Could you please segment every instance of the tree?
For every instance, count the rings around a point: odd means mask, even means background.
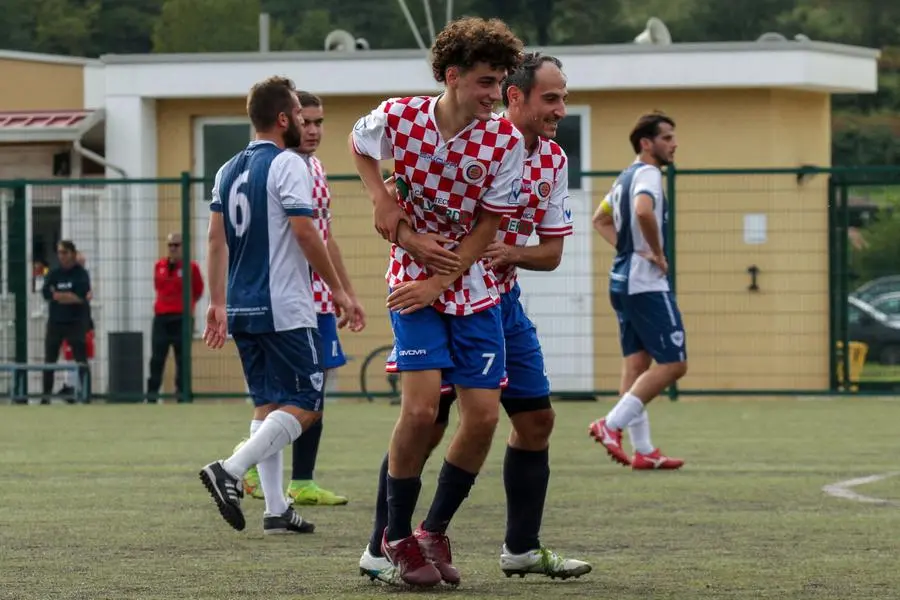
[[[258,22],[261,9],[259,0],[164,0],[161,14],[155,24],[153,34],[153,52],[177,53],[182,52],[235,52],[256,50],[259,46],[259,33]]]
[[[95,29],[100,7],[99,0],[90,0],[83,2],[68,0],[43,0],[37,4],[35,28],[35,43],[41,52],[69,55],[84,56],[90,51],[92,34]]]
[[[162,6],[162,0],[129,0],[125,3],[121,0],[101,0],[89,56],[97,56],[108,53],[150,53],[153,48],[152,36],[155,22],[159,17]]]
[[[900,254],[900,201],[896,200],[886,203],[879,211],[874,221],[865,228],[862,233],[865,243],[863,247],[852,252],[850,259],[851,269],[858,277],[860,281],[868,281],[886,275],[892,275],[898,272],[897,258]]]

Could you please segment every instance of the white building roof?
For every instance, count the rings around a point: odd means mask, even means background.
[[[80,140],[93,129],[104,122],[105,112],[102,108],[95,110],[62,110],[14,111],[0,112],[0,142],[5,143],[59,142]]]
[[[831,93],[877,92],[877,50],[815,41],[782,41],[656,45],[633,44],[532,48],[561,58],[567,75],[570,91],[611,90],[721,89],[772,88],[807,90]],[[378,50],[351,52],[301,52],[103,55],[106,95],[135,95],[147,98],[190,98],[243,97],[254,82],[273,74],[291,77],[299,87],[308,87],[323,95],[382,95],[433,92],[439,87],[432,77],[425,50]]]

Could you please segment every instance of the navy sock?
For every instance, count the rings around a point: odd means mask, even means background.
[[[477,475],[466,471],[450,463],[445,460],[439,476],[438,485],[432,505],[422,527],[427,531],[437,533],[445,533],[452,519],[473,486]]]
[[[369,544],[369,551],[373,556],[382,557],[381,544],[383,534],[387,524],[388,516],[387,491],[388,465],[388,454],[385,454],[379,474],[379,478],[377,490],[374,525]]]
[[[388,519],[386,529],[386,536],[388,541],[396,541],[412,536],[412,517],[415,510],[421,488],[421,477],[416,477],[396,479],[387,474],[386,496],[388,511]]]
[[[314,471],[317,459],[318,450],[323,430],[322,420],[320,418],[316,423],[306,430],[293,442],[292,453],[292,472],[291,479],[299,481],[310,481],[314,479]]]
[[[507,527],[505,543],[511,553],[520,554],[540,548],[539,535],[550,474],[548,449],[537,451],[528,451],[507,446],[504,462],[503,475],[507,505]]]

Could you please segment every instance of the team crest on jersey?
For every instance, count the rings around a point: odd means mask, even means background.
[[[319,393],[322,389],[324,381],[324,372],[317,372],[310,375],[310,381],[314,389]]]
[[[552,190],[552,186],[551,182],[545,179],[539,179],[533,187],[537,196],[541,200],[547,200],[550,196]]]
[[[684,342],[684,332],[680,330],[671,333],[670,338],[673,344],[678,347],[682,346]]]
[[[463,176],[466,181],[471,184],[478,184],[485,178],[487,171],[483,164],[477,160],[473,160],[463,166]]]

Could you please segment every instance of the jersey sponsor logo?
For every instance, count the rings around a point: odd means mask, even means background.
[[[420,156],[421,159],[437,163],[446,167],[455,168],[458,166],[455,162],[449,161],[445,158],[441,156],[429,153],[421,153]]]
[[[520,204],[519,199],[521,195],[522,189],[522,185],[521,180],[517,180],[513,182],[511,188],[510,193],[507,200],[507,204],[515,206]]]
[[[552,186],[551,182],[545,179],[539,179],[534,186],[537,195],[540,200],[547,200],[550,196],[552,190]]]
[[[416,349],[412,350],[400,350],[398,354],[401,356],[422,356],[427,355],[427,350],[423,349]]]
[[[563,199],[563,210],[564,222],[567,224],[573,224],[573,215],[571,210],[568,204],[569,200],[569,196]]]
[[[483,164],[476,160],[473,160],[463,166],[463,176],[466,181],[472,184],[476,184],[481,182],[486,177],[487,171]]]

